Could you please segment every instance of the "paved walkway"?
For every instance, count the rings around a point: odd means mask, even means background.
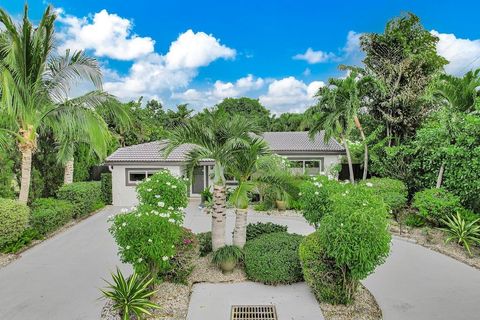
[[[23,253],[21,258],[0,269],[0,319],[17,320],[90,320],[99,319],[101,308],[105,302],[97,299],[101,296],[99,289],[105,286],[102,278],[109,279],[109,272],[114,270],[116,265],[121,265],[116,255],[117,247],[107,230],[108,226],[107,217],[120,209],[110,207],[70,228],[63,233],[45,241]],[[124,270],[129,268],[122,266]]]
[[[120,263],[116,254],[117,248],[108,231],[107,216],[120,210],[110,207],[56,236],[47,240],[22,254],[21,258],[0,269],[0,319],[17,320],[97,320],[104,301],[96,300],[100,295],[99,288],[105,286],[101,278],[108,278],[110,272]],[[391,254],[386,263],[380,267],[364,283],[375,296],[383,311],[385,320],[406,319],[412,320],[439,319],[478,319],[480,312],[480,271],[470,267],[448,257],[399,239],[394,239]],[[249,222],[270,221],[290,226],[288,231],[308,235],[313,229],[300,217],[279,217],[253,214],[249,216]],[[210,230],[210,217],[200,212],[197,207],[198,203],[192,203],[188,209],[185,224],[195,232]],[[227,234],[231,236],[234,220],[233,213],[228,213]],[[205,319],[194,317],[190,314],[190,319]],[[237,303],[233,299],[228,303]],[[126,265],[121,269],[129,269]],[[274,290],[280,287],[270,287]],[[303,289],[298,290],[301,295]]]

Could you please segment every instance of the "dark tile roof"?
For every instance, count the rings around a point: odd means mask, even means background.
[[[335,153],[339,154],[344,153],[344,148],[333,138],[325,143],[323,132],[318,133],[313,141],[308,138],[308,132],[266,132],[261,135],[269,145],[272,152],[318,152]],[[165,158],[162,153],[167,143],[165,140],[119,148],[105,160],[106,163],[133,163],[137,162],[146,163],[150,162],[154,163],[159,162],[182,162],[186,160],[186,154],[195,147],[193,144],[186,144],[182,145],[173,151],[169,156]],[[212,160],[205,159],[206,162],[211,162]]]

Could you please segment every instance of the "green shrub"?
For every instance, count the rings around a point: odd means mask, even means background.
[[[112,174],[110,173],[102,173],[101,176],[101,188],[105,204],[112,204]]]
[[[391,211],[395,214],[399,212],[403,208],[404,208],[407,202],[408,191],[406,185],[402,181],[394,179],[386,178],[372,178],[365,181],[358,183],[365,186],[370,189],[373,193],[381,198]]]
[[[212,252],[212,235],[210,230],[209,232],[205,232],[197,234],[197,238],[199,243],[199,246],[200,256],[205,256]]]
[[[198,247],[198,242],[196,236],[189,229],[183,228],[181,236],[175,245],[175,254],[169,261],[169,269],[162,272],[161,276],[165,281],[186,284],[188,277],[194,269],[194,260],[198,255],[197,249]]]
[[[300,207],[305,218],[310,224],[317,228],[323,216],[331,211],[331,202],[330,197],[344,189],[343,188],[342,184],[335,180],[330,180],[325,176],[319,176],[317,177],[312,177],[310,180],[302,182],[300,186],[299,201]]]
[[[27,227],[30,212],[29,208],[25,205],[18,202],[14,200],[0,198],[0,248],[4,247],[7,244],[17,241]]]
[[[108,287],[100,290],[104,297],[113,301],[113,309],[118,310],[122,320],[135,319],[143,319],[143,315],[152,315],[149,309],[158,309],[161,307],[150,301],[151,298],[156,292],[150,289],[153,279],[146,277],[140,278],[138,274],[134,272],[130,277],[125,278],[121,271],[117,268],[116,274],[111,274],[113,281],[113,283],[107,281]]]
[[[72,219],[74,212],[74,208],[73,204],[65,200],[60,200],[52,198],[39,198],[34,201],[31,206],[31,214],[30,223],[31,227],[38,231],[41,235],[45,235],[58,229],[64,225]]]
[[[160,171],[151,176],[138,185],[136,189],[140,204],[140,206],[146,206],[148,210],[160,209],[177,210],[182,210],[187,207],[188,203],[187,188],[186,180],[174,176],[167,170],[160,170]]]
[[[259,222],[255,223],[251,223],[247,225],[246,232],[246,240],[248,241],[258,237],[265,234],[280,232],[286,232],[287,230],[287,226],[277,224],[270,222],[265,223]]]
[[[405,219],[405,223],[407,226],[417,228],[425,226],[425,219],[417,214],[411,213],[407,215]]]
[[[416,193],[414,197],[412,205],[418,210],[419,214],[429,222],[436,226],[442,225],[442,220],[453,215],[458,211],[463,209],[460,202],[460,198],[442,188],[433,188],[431,189],[427,189]]]
[[[100,182],[95,181],[91,182],[75,182],[71,184],[64,185],[59,189],[57,193],[57,197],[61,200],[66,200],[70,202],[74,205],[74,218],[78,218],[88,214],[103,207],[104,205],[104,201]]]
[[[359,282],[373,272],[377,266],[384,262],[389,253],[391,236],[388,230],[388,213],[387,208],[383,201],[361,186],[355,186],[340,194],[332,196],[332,212],[324,216],[318,230],[302,246],[300,250],[300,256],[306,281],[311,287],[319,300],[335,304],[339,303],[346,304],[351,302]]]
[[[463,246],[467,251],[470,257],[472,257],[472,253],[470,249],[471,244],[476,245],[480,244],[480,219],[478,219],[468,222],[463,218],[458,211],[454,216],[448,217],[444,220],[442,220],[442,224],[446,226],[443,230],[447,232],[448,236],[446,242],[454,241],[458,244]]]
[[[35,229],[29,227],[25,229],[17,240],[13,242],[11,242],[5,245],[4,246],[1,250],[4,253],[12,253],[16,254],[17,253],[24,248],[29,245],[32,241],[42,239],[42,235]]]
[[[298,255],[298,247],[304,236],[293,234],[289,234],[285,232],[274,233],[266,234],[247,242],[244,248],[244,252],[245,256],[244,260],[247,277],[251,280],[265,283],[266,284],[278,284],[282,283],[286,284],[298,282],[303,279],[301,267]]]
[[[260,202],[256,204],[253,207],[255,211],[260,211],[258,212],[266,211],[270,209],[271,209],[271,207],[266,205],[265,202]]]

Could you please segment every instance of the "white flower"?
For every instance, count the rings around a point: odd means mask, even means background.
[[[152,178],[147,178],[146,180],[147,182],[152,180],[150,179]]]
[[[391,210],[389,210],[389,213],[392,214],[394,212]]]
[[[164,256],[163,255],[162,260],[165,261],[169,260],[169,257],[168,256]]]
[[[175,185],[170,186],[173,188],[171,189],[176,189],[178,187]]]
[[[342,228],[344,226],[342,222],[340,225]]]
[[[367,204],[365,203],[363,203],[363,206],[367,206]]]
[[[123,213],[127,213],[129,210],[126,208],[122,208],[121,211]]]
[[[161,196],[159,195],[155,195],[155,198],[159,199]]]
[[[302,196],[302,193],[300,192],[299,191],[298,196]]]
[[[170,207],[169,205],[168,210],[174,210],[174,209],[171,205]]]
[[[137,260],[139,263],[143,261],[143,260],[144,259],[140,258]]]
[[[181,211],[185,210],[185,208],[181,207],[179,208],[177,208]]]
[[[319,192],[317,191],[315,191],[315,195],[319,195]]]
[[[149,241],[147,242],[152,243],[152,240],[150,239],[147,240]]]
[[[161,201],[159,202],[158,203],[159,208],[160,207],[164,207],[165,205],[165,203]]]
[[[166,185],[170,186],[172,184],[170,182],[166,182]]]
[[[167,220],[171,223],[175,223],[175,221],[176,220],[172,219]]]
[[[373,184],[369,182],[367,182],[366,185],[368,187],[373,187]]]
[[[126,250],[129,250],[131,248],[128,244],[126,247]]]
[[[123,222],[122,225],[124,227],[127,225],[126,222]]]
[[[115,215],[110,215],[109,214],[108,219],[112,219],[114,216]]]
[[[153,190],[150,188],[146,190],[149,192],[151,192]]]

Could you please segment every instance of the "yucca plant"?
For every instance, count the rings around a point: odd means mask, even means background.
[[[149,278],[150,277],[140,278],[136,272],[126,279],[118,267],[116,273],[111,274],[114,283],[107,281],[108,287],[104,289],[101,289],[104,297],[112,300],[114,309],[119,311],[123,320],[130,320],[133,313],[138,319],[142,319],[142,315],[152,315],[149,309],[157,309],[161,307],[150,301],[150,297],[154,295],[157,292],[150,289],[153,279]]]
[[[445,242],[447,243],[453,240],[464,247],[467,251],[470,257],[473,256],[469,247],[473,244],[480,244],[480,224],[478,223],[480,219],[476,219],[470,222],[468,222],[463,218],[459,212],[441,221],[447,227],[441,228],[441,229],[447,232],[448,236]]]

